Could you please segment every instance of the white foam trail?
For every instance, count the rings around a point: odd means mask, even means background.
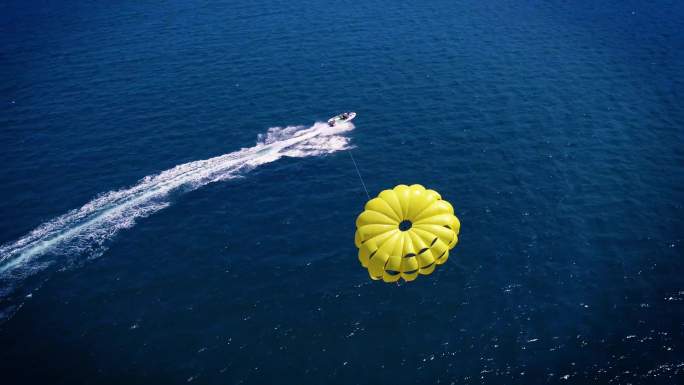
[[[271,127],[266,134],[260,134],[255,146],[205,160],[193,161],[142,179],[139,183],[129,188],[104,193],[81,207],[41,225],[20,239],[0,246],[0,299],[6,299],[23,279],[57,262],[69,263],[76,259],[97,257],[105,251],[106,242],[120,230],[133,226],[136,220],[156,212],[170,205],[169,194],[176,191],[187,192],[213,182],[230,179],[257,166],[272,162],[284,156],[293,157],[303,157],[320,155],[346,149],[349,139],[341,134],[354,128],[352,123],[337,124],[334,128],[319,122],[308,128],[301,126]],[[0,309],[0,320],[5,312]]]

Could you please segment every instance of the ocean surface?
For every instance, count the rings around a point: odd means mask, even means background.
[[[0,377],[3,384],[589,384],[684,384],[684,2],[674,0],[638,1],[370,0],[344,1],[6,1],[0,2]],[[353,240],[356,219],[367,199],[348,151],[352,153],[371,196],[396,185],[417,183],[436,190],[453,205],[462,225],[459,242],[445,265],[411,283],[372,282],[358,261]],[[352,124],[330,129],[322,122],[345,110],[359,113]]]

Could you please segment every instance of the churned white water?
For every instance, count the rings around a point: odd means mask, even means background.
[[[228,180],[261,165],[273,162],[283,157],[304,157],[328,154],[348,148],[349,139],[343,135],[354,128],[353,124],[345,123],[330,127],[325,123],[318,122],[308,128],[303,126],[272,127],[264,134],[259,135],[255,146],[208,159],[184,163],[154,175],[147,176],[134,186],[104,193],[82,206],[54,219],[42,224],[18,240],[0,246],[0,299],[11,294],[21,280],[55,263],[71,261],[75,258],[90,258],[99,256],[105,251],[107,242],[122,229],[133,227],[137,219],[148,216],[168,206],[171,192],[189,192],[213,182]]]

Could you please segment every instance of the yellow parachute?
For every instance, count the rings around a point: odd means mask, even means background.
[[[402,278],[406,281],[414,281],[419,274],[426,275],[433,273],[436,265],[442,265],[448,259],[449,251],[457,244],[460,224],[451,204],[441,198],[440,194],[415,183],[411,186],[399,185],[390,190],[384,190],[375,198],[367,202],[364,210],[356,220],[355,244],[359,249],[358,257],[363,267],[368,269],[370,277],[374,280],[381,279],[386,282],[395,282]]]

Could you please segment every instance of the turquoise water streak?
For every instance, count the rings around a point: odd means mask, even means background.
[[[681,2],[441,1],[172,1],[156,2],[11,1],[0,4],[0,369],[5,383],[199,383],[394,384],[678,383],[684,379],[684,244],[684,28]],[[447,263],[432,275],[402,286],[371,282],[359,264],[353,242],[354,221],[367,199],[350,156],[342,151],[350,146],[370,196],[399,183],[419,183],[439,191],[454,207],[462,225],[460,240]],[[321,121],[346,110],[358,112],[354,127],[331,133]]]

